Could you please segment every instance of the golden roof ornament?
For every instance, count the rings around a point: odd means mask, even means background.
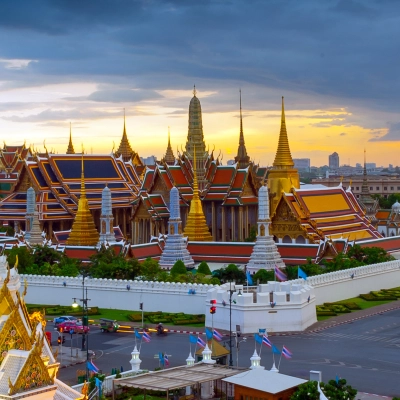
[[[282,104],[281,123],[280,134],[279,136],[278,147],[273,165],[273,168],[278,169],[285,169],[289,168],[290,169],[294,168],[294,163],[291,155],[287,133],[286,127],[284,105],[284,98],[282,95]]]
[[[84,151],[82,146],[82,153],[81,194],[78,203],[78,208],[72,227],[70,234],[67,240],[67,245],[88,246],[96,246],[99,240],[99,234],[95,226],[94,220],[89,208],[88,202],[86,195],[84,176],[84,159],[83,155]]]
[[[70,124],[70,129],[69,142],[66,154],[75,154],[75,153],[72,141],[72,132],[71,121]]]
[[[190,208],[186,224],[184,231],[184,235],[188,237],[189,240],[194,241],[214,241],[209,231],[209,229],[206,223],[206,219],[203,210],[201,201],[199,195],[197,175],[196,158],[196,147],[194,147],[193,170],[193,196],[190,204]]]

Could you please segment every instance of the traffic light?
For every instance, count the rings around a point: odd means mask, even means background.
[[[217,301],[215,300],[210,300],[211,307],[210,308],[210,312],[211,314],[215,314],[216,312],[216,305]]]
[[[141,302],[140,305],[140,310],[143,310],[143,302]]]
[[[83,316],[82,321],[82,325],[84,326],[88,326],[88,316]]]
[[[61,332],[63,332],[63,328],[61,327],[60,326],[59,332],[63,333]]]
[[[65,337],[63,336],[59,336],[57,340],[57,342],[60,346],[60,344],[64,344],[65,342]]]

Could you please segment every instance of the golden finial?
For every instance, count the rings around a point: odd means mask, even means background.
[[[44,139],[43,146],[44,144],[44,148],[46,152],[47,154],[48,152],[48,151],[45,144],[45,140]]]
[[[342,185],[343,181],[343,177],[344,179],[343,175],[341,176],[340,177],[340,185]]]
[[[18,255],[16,255],[16,260],[14,265],[14,269],[17,271],[19,259],[18,261]]]
[[[352,179],[350,179],[349,184],[349,188],[351,188],[352,183]]]
[[[195,98],[197,93],[196,89],[195,84],[194,86],[193,93],[193,94]]]
[[[115,147],[115,142],[113,141],[112,153],[114,153]]]
[[[25,297],[27,293],[27,289],[28,285],[26,278],[24,281],[24,290],[22,294],[24,298]]]

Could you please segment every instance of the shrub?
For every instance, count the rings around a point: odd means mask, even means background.
[[[331,311],[320,311],[322,312],[317,312],[317,316],[336,316],[337,314],[335,312]]]
[[[211,275],[211,271],[208,265],[205,261],[204,261],[200,263],[197,269],[197,272],[206,275]]]
[[[365,294],[361,294],[358,296],[364,300],[369,301],[375,301],[377,300],[375,296],[369,293]]]

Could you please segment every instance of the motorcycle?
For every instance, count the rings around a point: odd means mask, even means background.
[[[161,326],[157,326],[157,330],[156,334],[159,335],[167,335],[167,330]]]

